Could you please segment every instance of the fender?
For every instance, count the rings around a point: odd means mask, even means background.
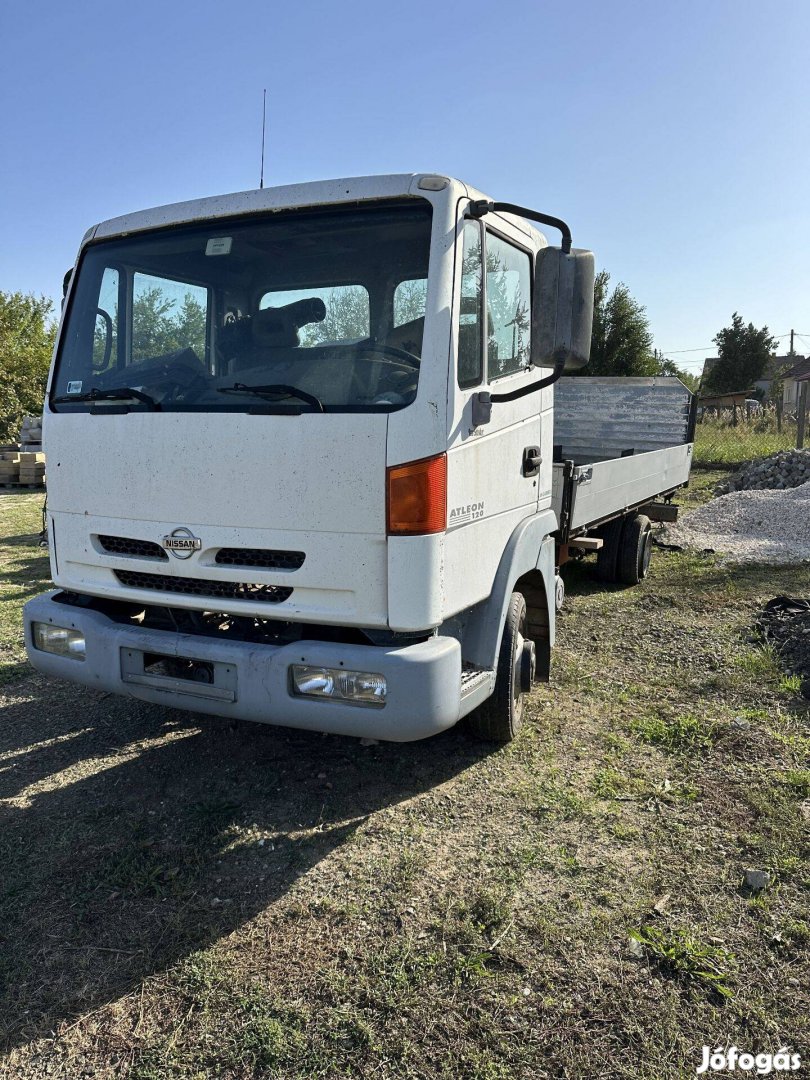
[[[464,661],[485,669],[495,669],[510,597],[519,580],[529,608],[530,635],[535,638],[538,652],[538,678],[548,678],[548,665],[550,650],[555,638],[555,543],[552,535],[559,526],[553,510],[546,510],[522,520],[510,537],[497,570],[489,598],[471,609],[465,630],[462,649]]]

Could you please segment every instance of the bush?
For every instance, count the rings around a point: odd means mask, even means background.
[[[19,292],[9,293],[0,291],[0,442],[9,442],[17,439],[23,415],[41,415],[56,328],[56,324],[50,317],[53,305],[49,299]]]

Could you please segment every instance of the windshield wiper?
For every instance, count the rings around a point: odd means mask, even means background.
[[[114,402],[132,400],[136,400],[148,405],[155,410],[161,409],[159,403],[151,396],[137,389],[129,387],[123,387],[104,389],[93,387],[89,391],[78,394],[67,394],[58,396],[52,399],[53,404],[80,402],[97,402],[110,401]]]
[[[251,385],[237,382],[231,387],[222,387],[217,389],[219,393],[252,393],[258,396],[266,396],[271,395],[278,398],[293,397],[306,402],[322,413],[325,411],[322,402],[314,395],[287,384],[271,384]]]

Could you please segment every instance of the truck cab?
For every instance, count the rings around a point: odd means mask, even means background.
[[[559,516],[553,503],[554,379],[588,358],[594,261],[590,253],[553,248],[527,220],[451,177],[418,174],[348,179],[258,190],[137,212],[99,224],[87,232],[69,280],[45,404],[43,438],[47,455],[48,529],[54,591],[28,603],[25,616],[27,649],[35,668],[93,687],[180,708],[304,728],[395,740],[425,738],[478,709],[480,733],[510,739],[519,728],[522,695],[536,677],[547,677],[554,629]]]

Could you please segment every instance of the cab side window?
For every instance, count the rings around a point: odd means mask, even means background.
[[[486,287],[488,318],[487,364],[488,376],[490,380],[525,369],[530,366],[531,344],[531,263],[529,255],[489,231],[486,238]]]
[[[106,266],[101,280],[94,328],[92,352],[92,370],[97,374],[115,367],[119,364],[119,299],[120,279],[119,270]]]
[[[467,220],[464,224],[462,274],[458,342],[458,383],[461,388],[467,388],[481,384],[483,377],[483,337],[482,332],[483,304],[482,243],[480,222]]]

